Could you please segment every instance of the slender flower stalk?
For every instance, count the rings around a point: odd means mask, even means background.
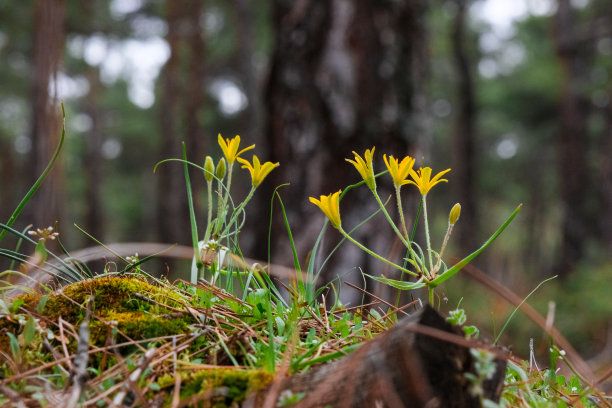
[[[254,144],[247,147],[239,151],[239,147],[241,139],[239,135],[237,135],[231,139],[228,138],[224,139],[219,133],[218,138],[218,143],[223,152],[228,164],[228,179],[225,193],[223,202],[224,206],[227,205],[231,185],[232,177],[232,171],[234,162],[238,159],[241,154],[255,147]]]
[[[441,260],[444,252],[447,245],[454,226],[458,220],[460,215],[461,207],[460,203],[456,203],[452,208],[449,217],[449,224],[447,230],[441,249],[439,253],[437,262],[433,270],[433,274],[435,275],[439,269],[441,264]]]
[[[428,221],[427,204],[426,200],[427,194],[422,195],[423,206],[423,210],[425,230],[429,263],[429,272],[427,272],[428,278],[429,280],[433,279],[433,266],[431,250],[431,243],[429,229]]]
[[[428,167],[421,167],[418,171],[410,170],[410,175],[413,179],[407,181],[407,184],[413,184],[418,188],[422,196],[423,204],[423,210],[427,248],[429,263],[428,279],[433,279],[435,272],[432,257],[431,242],[429,230],[427,208],[426,198],[429,191],[437,184],[441,182],[447,182],[448,180],[440,178],[445,174],[451,170],[450,168],[438,173],[431,179],[432,168]]]
[[[347,233],[341,228],[339,228],[340,233],[347,239],[358,247],[365,252],[369,254],[379,260],[383,262],[404,273],[406,273],[418,278],[420,276],[414,272],[400,266],[392,262],[372,251],[354,239]]]
[[[208,203],[207,220],[206,229],[204,237],[204,242],[208,241],[211,229],[212,215],[212,184],[215,176],[214,172],[215,170],[213,160],[211,156],[206,156],[205,160],[204,167],[205,174],[204,174],[207,186],[207,199]]]
[[[387,220],[404,245],[410,248],[410,245],[408,237],[402,234],[397,227],[385,207],[385,206],[377,192],[373,190],[373,193],[376,200]]]
[[[402,227],[402,231],[404,236],[407,241],[410,241],[403,212],[402,202],[401,197],[400,190],[400,186],[395,186],[396,198],[396,200],[398,211],[400,218],[400,222]]]
[[[409,238],[404,217],[400,191],[402,185],[409,184],[407,179],[415,163],[415,159],[407,155],[401,162],[392,156],[392,155],[387,158],[386,153],[383,157],[385,163],[393,180],[396,194],[396,201],[401,224],[404,236],[408,242]]]
[[[225,219],[225,210],[229,197],[232,179],[232,175],[233,165],[237,158],[244,152],[254,148],[254,144],[239,151],[239,147],[241,139],[239,135],[237,135],[231,139],[227,138],[225,139],[218,133],[218,143],[223,152],[228,164],[227,168],[228,178],[224,195],[220,189],[219,194],[224,198],[218,203],[222,204],[218,208],[218,221],[216,230],[219,231]],[[221,190],[221,182],[219,186]]]
[[[344,231],[341,225],[341,221],[339,209],[339,197],[341,193],[341,189],[335,193],[327,195],[328,196],[322,195],[319,200],[310,196],[310,201],[319,207],[323,213],[327,216],[331,223],[344,237],[364,251],[374,257],[405,273],[418,277],[419,275],[390,261],[372,251],[357,241]],[[381,202],[381,206],[384,211],[384,206]],[[377,200],[380,200],[376,194]]]

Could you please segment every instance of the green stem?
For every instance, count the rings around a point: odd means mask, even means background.
[[[253,196],[256,189],[256,187],[251,187],[251,189],[248,194],[246,198],[239,205],[235,210],[232,215],[228,224],[227,223],[227,228],[229,228],[236,220],[236,219],[241,212]]]
[[[410,242],[413,240],[409,236],[407,230],[403,210],[400,191],[401,186],[396,186],[396,198],[398,210],[400,217],[401,223],[406,240],[408,243],[407,248],[409,252],[416,269],[419,273],[421,272],[417,262],[416,263],[416,258],[414,252],[411,247]],[[414,232],[412,237],[414,237]]]
[[[390,225],[406,247],[410,248],[410,244],[407,240],[402,234],[397,227],[391,218],[385,207],[385,206],[379,196],[375,190],[370,190],[372,191],[374,195],[376,200],[388,221]]]
[[[229,163],[227,173],[228,171],[228,179],[226,188],[223,194],[223,185],[221,180],[218,181],[218,189],[219,187],[218,196],[217,214],[215,230],[214,236],[218,235],[220,232],[226,219],[227,209],[227,203],[229,198],[232,176],[233,163]]]
[[[209,241],[210,237],[212,217],[212,181],[207,181],[208,210],[207,217],[207,224],[205,233],[204,240],[205,243]]]
[[[438,257],[436,264],[433,270],[432,274],[434,274],[439,270],[441,263],[441,259],[447,245],[454,226],[454,224],[449,224],[443,243],[440,251]]]
[[[433,271],[433,263],[432,261],[430,237],[428,222],[428,217],[426,199],[426,195],[428,194],[424,194],[423,197],[423,211],[425,228],[427,247],[428,257],[429,259],[430,271]],[[432,278],[429,272],[428,273],[428,278]]]
[[[415,273],[396,264],[392,262],[372,251],[354,239],[349,235],[340,227],[338,229],[340,233],[344,236],[351,242],[357,246],[362,250],[367,253],[379,260],[401,271],[402,272],[407,273],[416,277],[419,275]]]
[[[401,197],[400,190],[400,186],[395,186],[396,196],[397,205],[401,223],[402,229],[405,237],[408,241],[410,240],[408,234],[407,230],[404,216],[403,211]]]
[[[433,308],[434,304],[434,288],[430,286],[428,286],[429,302],[429,303]]]

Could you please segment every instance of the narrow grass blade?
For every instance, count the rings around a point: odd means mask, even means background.
[[[62,133],[58,145],[45,169],[23,198],[5,225],[11,227],[23,210],[25,206],[31,198],[36,192],[47,177],[54,165],[61,151],[65,137],[65,112],[63,103],[61,104],[63,121],[62,124]],[[1,242],[6,233],[6,229],[3,229],[0,233],[0,240]]]
[[[402,281],[381,277],[377,277],[366,274],[364,275],[370,278],[379,282],[383,283],[401,290],[412,290],[421,288],[426,286],[422,278],[415,282]]]
[[[315,284],[316,284],[314,272],[316,259],[318,250],[321,244],[322,239],[327,228],[328,223],[326,222],[323,226],[315,242],[311,251],[307,269],[307,280],[305,284],[306,300],[310,305],[314,301],[316,297],[314,292]]]
[[[194,256],[196,260],[196,268],[195,275],[194,277],[192,272],[191,280],[193,284],[197,282],[197,274],[203,265],[199,255],[198,236],[197,226],[193,202],[193,198],[188,168],[185,143],[183,141],[182,146],[184,166],[185,179],[187,192],[190,221],[191,226],[192,242],[194,250]]]
[[[432,281],[429,286],[431,287],[435,287],[449,279],[453,276],[466,265],[477,256],[493,242],[510,223],[518,213],[522,207],[521,203],[508,218],[488,240],[477,250],[463,259],[445,272]]]
[[[280,204],[283,217],[287,231],[292,251],[293,258],[294,262],[294,268],[298,273],[296,274],[298,286],[298,290],[304,297],[305,293],[304,283],[301,275],[301,267],[299,262],[299,258],[297,252],[289,223],[283,201],[279,194],[277,190],[274,192],[278,199]]]
[[[15,248],[15,252],[19,252],[20,247],[23,242],[23,238],[19,237]],[[13,260],[9,266],[8,270],[13,270],[15,265],[15,261]],[[30,229],[31,225],[27,227],[22,231],[22,234],[24,234]]]
[[[126,273],[146,262],[159,256],[178,245],[176,244],[169,246],[168,248],[161,251],[145,257],[141,259],[140,258],[137,262],[131,263],[125,267],[121,273]]]
[[[49,252],[49,255],[65,268],[67,270],[61,270],[50,262],[47,262],[47,264],[59,270],[64,274],[69,275],[74,281],[78,281],[83,279],[82,275],[68,264],[61,258],[53,253],[54,252]],[[19,237],[25,241],[35,246],[36,246],[37,242],[33,240],[28,236],[4,224],[0,223],[0,228],[5,231],[9,232]]]
[[[500,332],[498,334],[493,344],[496,345],[499,340],[508,325],[516,313],[520,308],[531,296],[534,293],[544,284],[558,277],[556,275],[541,282],[516,306],[511,314],[506,321]]]

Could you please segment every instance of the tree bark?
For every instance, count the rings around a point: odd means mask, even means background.
[[[57,100],[57,75],[62,57],[65,37],[65,23],[66,13],[64,0],[40,0],[35,3],[34,16],[34,32],[33,65],[34,65],[32,103],[32,123],[31,136],[32,146],[28,177],[31,184],[38,178],[45,168],[58,144],[61,133],[61,113]],[[58,160],[53,170],[32,200],[28,209],[29,221],[39,228],[50,226],[61,219],[64,184],[61,160]],[[50,94],[50,89],[54,89],[55,95]]]
[[[186,128],[195,129],[197,121],[197,115],[193,108],[193,103],[197,103],[198,99],[191,94],[187,97],[194,98],[187,116],[183,100],[186,96],[181,82],[182,64],[185,55],[184,42],[184,34],[185,19],[188,14],[187,2],[168,0],[166,4],[166,18],[168,26],[167,40],[171,51],[170,57],[164,68],[162,76],[162,97],[160,117],[162,130],[159,160],[170,158],[182,158],[182,141],[189,140],[194,144],[193,140],[186,138]],[[187,243],[190,236],[189,232],[190,228],[183,166],[177,163],[168,163],[158,169],[157,213],[158,235],[161,242],[182,243]],[[188,127],[183,121],[188,116]]]
[[[471,253],[477,248],[475,239],[478,235],[476,179],[476,131],[475,127],[476,115],[474,82],[469,52],[468,37],[466,33],[468,0],[454,0],[457,8],[454,24],[451,32],[452,52],[455,65],[457,84],[457,112],[455,116],[455,126],[452,136],[452,148],[451,152],[452,168],[452,189],[455,200],[461,204],[461,221],[457,228],[458,244],[462,253]]]
[[[103,184],[103,159],[101,155],[103,142],[101,118],[98,100],[101,86],[98,69],[92,68],[89,72],[88,78],[90,85],[90,91],[87,96],[85,104],[85,111],[90,117],[92,122],[92,126],[87,135],[87,143],[83,166],[85,170],[84,175],[86,182],[85,192],[86,202],[85,226],[88,233],[104,243],[104,221],[102,188]]]
[[[293,1],[277,0],[274,4],[273,24],[276,34],[276,43],[265,99],[268,115],[267,134],[271,160],[282,164],[262,186],[259,196],[268,209],[273,188],[288,181],[292,184],[281,191],[298,253],[305,254],[309,252],[322,225],[322,213],[308,201],[308,197],[331,193],[359,181],[359,175],[345,160],[354,150],[362,155],[365,149],[376,146],[376,171],[382,169],[382,152],[403,158],[415,138],[417,118],[414,113],[422,107],[422,100],[415,101],[417,85],[425,82],[426,64],[423,54],[424,25],[423,21],[424,7],[421,1],[395,2],[334,0],[326,2],[310,0]],[[340,204],[343,223],[353,226],[367,217],[376,206],[368,191],[364,189],[353,193]],[[355,236],[385,255],[392,246],[394,233],[370,224],[360,229]],[[367,269],[374,268],[374,262],[349,246],[330,262],[327,277],[335,277],[334,269],[345,269],[359,265]],[[277,263],[292,264],[288,240],[274,239],[281,243],[272,249],[272,259]],[[272,236],[277,237],[286,234],[281,214],[274,214]],[[379,181],[381,195],[385,198],[392,192],[389,181]],[[261,239],[255,255],[265,259],[267,255],[266,241]],[[337,234],[324,244],[323,252],[330,250],[337,242]],[[258,228],[261,234],[267,234],[268,224],[264,218]]]
[[[563,209],[563,216],[561,228],[562,235],[556,271],[561,277],[569,275],[574,269],[584,253],[585,241],[590,232],[588,212],[585,204],[589,189],[590,179],[587,164],[587,145],[584,138],[588,138],[586,122],[589,104],[581,90],[586,74],[585,57],[582,53],[586,47],[580,47],[576,37],[570,0],[558,0],[557,12],[554,19],[554,37],[557,55],[562,69],[563,80],[557,146],[559,153],[559,167],[561,198]]]

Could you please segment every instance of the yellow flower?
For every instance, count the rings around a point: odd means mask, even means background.
[[[337,229],[341,229],[341,222],[339,208],[339,196],[341,193],[341,189],[338,192],[330,194],[326,196],[322,195],[320,196],[320,200],[318,200],[313,197],[309,198],[310,202],[318,206],[325,214],[329,219],[333,226],[337,228]]]
[[[262,165],[256,155],[253,155],[253,164],[239,157],[236,159],[242,164],[243,164],[242,168],[247,169],[251,173],[252,183],[253,187],[258,187],[266,176],[276,167],[279,166],[279,163],[266,162]]]
[[[415,159],[407,155],[401,162],[395,158],[391,154],[388,161],[386,154],[383,157],[383,158],[388,169],[393,179],[394,185],[398,187],[406,184],[410,181],[406,180],[411,171],[415,162]]]
[[[222,150],[229,164],[233,164],[236,159],[242,153],[255,147],[254,144],[245,148],[238,152],[240,141],[240,136],[238,135],[231,140],[228,138],[224,140],[220,134],[218,136],[218,143]]]
[[[416,173],[413,169],[409,172],[414,181],[410,180],[407,181],[408,183],[413,184],[419,189],[422,195],[426,195],[432,187],[441,182],[445,182],[449,181],[445,179],[441,179],[442,176],[451,170],[450,168],[445,170],[438,173],[431,180],[431,175],[432,169],[429,167],[422,167]]]
[[[345,159],[347,161],[353,164],[359,172],[369,188],[374,191],[376,188],[376,184],[374,176],[372,161],[375,147],[370,150],[366,150],[364,156],[365,160],[358,154],[354,151],[352,152],[355,156],[355,160]]]

